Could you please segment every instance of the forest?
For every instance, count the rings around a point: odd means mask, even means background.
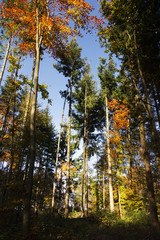
[[[156,240],[160,239],[160,91],[160,0],[99,0],[99,14],[94,16],[94,1],[80,0],[1,0],[0,5],[0,132],[0,240]],[[45,52],[51,56],[50,61],[54,59],[53,68],[66,78],[66,90],[59,92],[64,103],[61,118],[60,129],[56,129],[53,118],[50,113],[50,103],[55,99],[50,99],[48,86],[39,82],[40,69]],[[86,33],[90,34],[95,31],[99,44],[104,50],[106,58],[100,57],[97,71],[99,82],[95,81],[90,64],[87,59],[82,57],[82,48],[78,43],[77,38],[85,37]],[[32,67],[28,75],[23,74],[23,63],[27,58],[32,59]],[[41,108],[38,96],[49,103],[45,108]],[[67,120],[63,118],[66,107],[68,112]],[[120,63],[117,67],[116,58]],[[76,154],[81,148],[81,154]],[[93,158],[97,159],[91,164]]]

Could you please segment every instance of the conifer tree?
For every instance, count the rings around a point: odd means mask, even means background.
[[[69,94],[68,98],[69,102],[68,124],[68,132],[67,151],[67,168],[66,185],[66,189],[65,208],[65,217],[68,217],[69,203],[69,189],[70,167],[70,149],[71,129],[71,124],[72,104],[72,90],[74,85],[79,79],[81,75],[82,69],[84,65],[84,61],[81,57],[81,47],[78,47],[78,44],[75,39],[72,39],[69,45],[69,48],[68,53],[61,54],[60,59],[57,64],[53,65],[58,71],[63,73],[65,77],[69,77]]]
[[[82,79],[78,82],[77,82],[75,86],[74,99],[75,103],[74,104],[73,121],[73,125],[74,127],[78,132],[77,134],[79,139],[83,138],[83,164],[82,185],[82,216],[83,216],[87,215],[88,211],[88,161],[91,155],[92,150],[94,153],[95,149],[93,147],[93,143],[95,139],[94,134],[95,129],[96,127],[96,123],[97,117],[95,113],[95,110],[97,102],[97,92],[95,89],[95,83],[91,74],[90,73],[90,67],[87,63],[84,69],[84,75]]]
[[[102,93],[104,95],[106,111],[106,126],[107,144],[107,154],[108,170],[109,188],[110,206],[110,211],[113,212],[114,210],[114,199],[113,195],[112,170],[112,161],[111,156],[110,141],[110,137],[109,114],[109,110],[108,101],[111,99],[115,89],[116,89],[116,81],[114,76],[115,72],[115,66],[112,58],[110,56],[110,60],[107,67],[106,64],[106,60],[101,58],[100,60],[101,60],[100,66],[98,68],[98,75],[100,79],[101,83]]]
[[[103,44],[110,50],[118,56],[120,56],[123,64],[123,69],[131,79],[137,93],[136,99],[142,103],[141,111],[143,114],[144,124],[150,126],[147,130],[151,142],[152,150],[155,154],[154,158],[158,159],[159,153],[159,149],[157,144],[159,136],[156,123],[155,112],[152,103],[154,101],[153,96],[154,96],[153,89],[156,89],[157,93],[159,88],[156,87],[157,81],[157,75],[155,67],[159,62],[158,58],[159,46],[158,42],[159,36],[156,32],[158,25],[157,17],[159,16],[159,1],[126,1],[111,1],[109,2],[101,0],[101,6],[103,15],[109,20],[106,32],[103,28],[100,34]],[[159,224],[156,215],[156,203],[150,199],[152,199],[152,194],[149,194],[150,201],[155,203],[150,208],[150,212],[153,226],[157,232],[160,232]],[[148,184],[148,193],[152,191],[151,183],[153,178],[146,171],[146,175]],[[144,152],[148,152],[147,147],[142,140],[141,143]],[[155,72],[154,78],[154,82],[152,81],[151,73]],[[142,127],[139,126],[139,132],[142,136]],[[136,106],[137,112],[137,117],[139,114],[138,105]],[[146,46],[146,42],[150,43],[150,47]],[[149,40],[154,39],[153,42]],[[146,139],[144,137],[140,139]]]

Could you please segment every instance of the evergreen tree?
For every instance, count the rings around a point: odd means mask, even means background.
[[[75,86],[74,99],[75,103],[74,104],[73,121],[74,125],[73,126],[78,132],[77,136],[79,140],[80,139],[83,138],[83,164],[82,185],[82,216],[84,216],[88,214],[88,161],[91,156],[91,151],[93,155],[95,150],[94,148],[95,134],[96,123],[97,117],[95,113],[95,109],[97,102],[98,99],[96,94],[97,92],[95,89],[95,83],[92,78],[93,78],[90,74],[90,66],[86,64],[84,71],[84,75],[82,79],[78,82],[77,82]]]
[[[69,191],[70,165],[70,149],[71,129],[71,124],[72,104],[72,89],[74,85],[79,79],[81,75],[84,64],[84,60],[81,57],[81,50],[82,50],[78,45],[78,44],[75,39],[72,39],[68,47],[69,47],[67,53],[61,54],[60,59],[57,64],[53,65],[58,71],[63,73],[65,77],[69,77],[69,103],[68,123],[68,133],[67,152],[67,167],[66,186],[66,190],[65,209],[65,217],[68,217],[69,205]]]
[[[111,158],[110,139],[109,114],[109,110],[108,101],[111,100],[112,97],[116,88],[116,80],[114,75],[115,73],[115,65],[110,55],[110,60],[108,64],[108,66],[106,66],[106,60],[101,58],[101,63],[98,69],[98,75],[100,79],[101,83],[102,93],[104,97],[105,101],[106,113],[106,125],[107,143],[107,153],[108,171],[109,187],[110,205],[110,211],[113,212],[114,210],[114,201],[113,192],[112,173],[112,162]]]
[[[101,1],[101,7],[103,15],[109,20],[107,31],[102,30],[100,34],[103,44],[119,57],[120,55],[123,64],[123,68],[128,74],[132,81],[136,91],[137,91],[136,100],[141,103],[135,106],[137,110],[137,115],[144,120],[143,127],[139,125],[139,133],[141,137],[141,143],[143,152],[146,152],[145,157],[145,167],[147,167],[150,161],[148,157],[148,147],[145,143],[145,133],[143,130],[145,125],[149,125],[148,131],[153,151],[157,160],[159,155],[159,151],[157,143],[158,136],[159,134],[157,128],[156,120],[152,103],[156,101],[157,117],[158,115],[158,107],[155,92],[151,94],[156,85],[154,82],[154,88],[150,76],[150,71],[155,72],[154,67],[159,62],[157,53],[159,52],[159,47],[158,42],[159,37],[156,32],[158,24],[157,18],[159,14],[159,1],[142,1],[110,1],[112,2]],[[151,174],[148,173],[151,171],[146,169],[146,177],[148,189],[149,196],[150,206],[150,212],[153,226],[159,233],[159,225],[157,215],[156,204],[154,200],[154,194],[152,178]],[[154,41],[150,41],[150,46],[149,50],[146,50],[146,44],[144,43],[144,39],[148,40],[154,38]],[[146,67],[150,61],[150,67]],[[108,36],[105,36],[107,32]],[[142,132],[144,133],[142,138]]]

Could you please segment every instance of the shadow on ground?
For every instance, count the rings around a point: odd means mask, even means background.
[[[50,215],[41,216],[32,218],[32,223],[30,240],[155,240],[156,238],[153,233],[149,224],[145,224],[141,223],[137,224],[131,223],[127,224],[122,222],[111,224],[104,222],[103,223],[97,219],[93,217],[83,218],[70,218],[72,219],[56,218]],[[1,219],[3,223],[0,226],[0,240],[23,240],[22,229],[21,222],[12,224],[7,224]]]

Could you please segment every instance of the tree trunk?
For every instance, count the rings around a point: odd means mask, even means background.
[[[85,123],[86,127],[86,170],[85,177],[86,193],[86,216],[88,216],[88,195],[89,197],[88,192],[88,180],[89,182],[88,175],[88,163],[89,159],[88,152],[88,143],[89,145],[88,140],[88,107],[87,109],[88,104],[87,99],[88,99],[87,95],[88,97],[88,85],[86,82],[85,91],[85,109],[86,121],[86,125]]]
[[[22,126],[22,130],[21,137],[23,137],[24,129],[26,124],[28,112],[31,98],[32,85],[31,87],[30,85],[29,90],[27,96],[25,109],[24,114]],[[35,71],[36,57],[34,56],[33,66],[32,68],[31,81],[30,79],[31,84],[33,84],[34,72]]]
[[[103,170],[103,209],[107,208],[106,207],[106,195],[105,182],[105,170]]]
[[[155,198],[153,181],[152,176],[150,161],[149,153],[148,152],[146,140],[144,127],[143,120],[141,115],[140,114],[138,118],[139,122],[139,127],[140,139],[142,147],[142,151],[145,167],[146,176],[146,180],[148,192],[148,197],[150,214],[151,222],[152,225],[159,237],[160,235],[160,227],[157,214],[157,208]]]
[[[12,174],[12,170],[14,162],[14,143],[15,129],[14,130],[15,126],[15,111],[16,97],[16,88],[14,91],[14,95],[13,99],[14,97],[13,101],[14,99],[13,105],[14,103],[13,108],[13,116],[12,127],[12,131],[11,146],[11,163],[9,173],[9,180],[7,181],[10,181]]]
[[[41,174],[42,170],[41,172],[42,168],[42,157],[40,157],[40,160],[38,169],[37,184],[36,191],[35,192],[35,196],[34,211],[36,215],[38,215],[39,209],[39,204],[40,206],[39,201],[39,193],[40,179]],[[43,157],[43,152],[42,155]]]
[[[98,185],[99,179],[98,166],[97,168],[97,173],[96,186],[95,192],[96,198],[96,210],[98,213],[99,209],[99,186]],[[97,160],[97,162],[98,162],[98,161]]]
[[[49,161],[48,156],[49,155],[47,152],[47,158],[45,166],[44,180],[43,183],[43,197],[41,203],[41,210],[42,212],[44,208],[45,209],[44,203],[44,199],[47,186],[46,184],[47,180],[48,172],[48,166],[49,164],[48,159]]]
[[[66,182],[66,187],[65,204],[65,210],[64,214],[66,219],[68,217],[69,209],[69,196],[70,180],[70,147],[71,131],[71,118],[72,102],[72,75],[71,77],[70,82],[69,86],[70,84],[70,91],[69,108],[69,115],[68,128],[68,132],[67,149],[67,165]]]
[[[28,172],[29,158],[29,156],[26,157],[25,168],[23,176],[23,183],[25,184],[27,178]]]
[[[39,72],[40,54],[40,50],[41,40],[43,40],[39,38],[39,10],[37,5],[36,7],[36,66],[35,71],[34,86],[32,102],[31,108],[30,125],[30,146],[31,152],[29,170],[28,177],[26,187],[26,193],[24,205],[23,218],[23,228],[24,236],[27,237],[28,237],[30,225],[30,218],[31,206],[31,202],[33,183],[33,174],[35,158],[35,124],[36,112],[37,96],[38,84]]]
[[[131,138],[130,127],[128,127],[127,135],[128,149],[128,153],[129,157],[128,155],[129,161],[129,171],[128,169],[129,176],[130,186],[132,190],[132,173],[133,161],[133,157],[131,143]],[[129,123],[129,118],[128,121]]]
[[[160,129],[160,115],[159,110],[160,112],[159,107],[159,106],[157,102],[157,99],[155,91],[154,86],[152,86],[153,96],[154,101],[157,115],[157,119],[159,126]]]
[[[60,211],[61,211],[63,203],[62,204],[63,200],[62,202],[63,197],[62,199],[63,191],[63,172],[61,167],[60,172],[61,170],[60,181],[59,194],[59,207]]]
[[[86,137],[85,134],[85,128],[84,126],[84,131],[83,146],[83,165],[82,180],[82,217],[86,216],[85,215],[85,206],[86,204],[85,191],[86,193],[85,189],[86,191],[85,187],[85,183],[86,167],[86,152],[85,137]]]
[[[0,146],[2,143],[2,141],[5,134],[5,131],[7,120],[8,115],[10,110],[12,98],[15,103],[16,88],[13,93],[12,95],[12,93],[10,94],[8,104],[5,115],[2,128],[2,133],[0,139]],[[18,75],[18,71],[19,69],[18,67],[15,71],[15,73],[13,81],[16,81]],[[21,55],[18,60],[18,64],[19,66],[21,59]]]
[[[3,77],[4,72],[8,57],[10,47],[12,38],[12,36],[10,36],[9,41],[7,47],[5,56],[2,68],[0,75],[0,84],[1,84]]]
[[[121,201],[121,195],[120,186],[118,186],[118,198],[119,212],[120,218],[122,218],[122,214]]]
[[[153,139],[152,144],[154,152],[155,152],[156,158],[160,158],[160,152],[159,143],[159,139],[156,127],[155,122],[152,111],[151,106],[150,100],[147,88],[146,83],[142,70],[139,57],[137,45],[136,38],[136,34],[134,30],[134,42],[137,58],[137,63],[139,74],[143,84],[145,97],[146,101],[146,103],[145,105],[149,119],[150,123],[152,127],[152,137]]]
[[[152,123],[154,122],[153,126],[152,124],[153,128],[153,129],[151,133],[153,138],[152,139],[153,144],[152,142],[152,144],[154,153],[155,153],[156,158],[156,162],[158,170],[158,176],[160,172],[160,168],[158,160],[159,158],[158,156],[160,155],[159,142],[156,136],[157,136],[157,132],[155,127],[155,123],[153,120]],[[140,96],[139,90],[136,83],[134,76],[132,76],[134,86],[137,92],[136,100],[137,100],[141,103],[141,107],[142,105],[146,111],[147,112],[148,112],[146,108],[146,103],[145,105]],[[149,114],[148,117],[150,117]],[[150,118],[154,119],[152,117]],[[152,116],[152,112],[151,115]]]
[[[12,170],[14,162],[14,141],[15,131],[14,130],[15,126],[15,112],[16,96],[16,86],[14,86],[14,92],[10,95],[9,102],[7,108],[3,125],[3,133],[0,139],[0,143],[2,143],[3,138],[5,134],[5,130],[7,119],[7,117],[11,107],[11,101],[13,97],[13,110],[12,117],[13,115],[12,128],[11,147],[11,161],[9,170],[8,177],[6,181],[6,185],[7,184],[11,181],[12,175]],[[7,187],[5,186],[3,190],[2,201],[2,208],[5,201],[5,197],[7,192]],[[13,82],[16,81],[18,74],[18,67],[15,71],[15,74],[13,78]],[[18,62],[19,65],[21,58],[21,56],[20,55]]]
[[[0,145],[2,145],[3,138],[5,135],[5,131],[7,120],[8,115],[10,110],[12,98],[13,97],[12,94],[10,94],[9,99],[7,106],[6,113],[5,114],[3,123],[1,133],[2,131],[0,138]]]
[[[85,90],[85,101],[84,99],[85,103],[84,116],[84,129],[83,144],[83,166],[82,181],[82,217],[86,216],[85,215],[86,199],[86,88]]]
[[[57,152],[56,156],[55,169],[54,177],[53,182],[52,198],[52,202],[51,204],[52,210],[54,209],[55,205],[55,192],[57,180],[57,172],[58,160],[59,156],[60,144],[61,135],[63,120],[65,108],[66,101],[67,95],[66,96],[64,102],[62,113],[60,128],[59,133],[58,141]],[[68,94],[68,90],[67,88],[67,92]]]
[[[12,129],[11,145],[11,159],[8,175],[5,181],[5,184],[2,190],[2,200],[1,205],[2,209],[3,209],[5,205],[5,201],[7,197],[8,187],[7,187],[9,184],[11,180],[12,176],[12,170],[14,162],[14,135],[15,131],[14,133],[15,119],[15,94],[16,90],[14,90],[13,99],[14,103],[13,101],[13,114]]]
[[[112,175],[112,163],[110,151],[110,139],[109,122],[109,116],[108,103],[108,99],[106,94],[106,100],[105,98],[106,104],[106,125],[107,141],[107,155],[108,167],[108,171],[109,187],[109,197],[110,207],[110,211],[113,212],[114,210],[114,203],[113,192]]]
[[[88,189],[88,180],[89,182],[88,175],[88,143],[86,146],[86,216],[88,216],[88,199],[89,201],[88,196],[89,198]]]

